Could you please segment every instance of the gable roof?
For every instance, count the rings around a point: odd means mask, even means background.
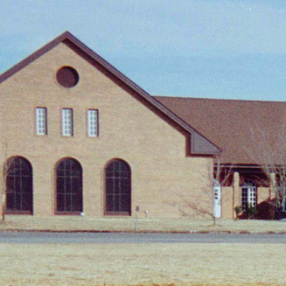
[[[102,66],[106,70],[116,78],[126,85],[142,99],[185,131],[190,135],[190,153],[196,155],[208,155],[217,154],[221,151],[218,147],[192,127],[189,123],[187,123],[154,98],[110,64],[71,34],[67,31],[62,34],[35,52],[2,74],[0,76],[0,84],[31,63],[56,46],[60,43],[69,43],[74,45],[82,52],[94,61]]]
[[[243,100],[230,100],[210,99],[190,98],[168,97],[160,97],[156,96],[155,98],[175,113],[179,115],[185,122],[191,123],[194,128],[199,130],[216,144],[222,148],[221,158],[221,162],[226,163],[252,165],[256,165],[259,158],[257,152],[260,149],[263,153],[268,147],[269,153],[279,149],[279,137],[286,135],[286,102],[249,101]],[[286,160],[286,158],[281,158],[286,152],[277,152],[276,160]],[[283,137],[283,146],[286,147],[286,138]],[[257,130],[261,130],[262,134],[254,135]],[[270,154],[266,154],[262,156],[270,156]]]

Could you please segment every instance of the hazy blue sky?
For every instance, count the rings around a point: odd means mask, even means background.
[[[286,0],[280,0],[83,0],[0,0],[0,74],[7,69],[66,30],[73,34],[148,92],[154,95],[166,95],[198,97],[271,100],[286,100]]]

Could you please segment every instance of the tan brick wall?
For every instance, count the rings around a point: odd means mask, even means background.
[[[1,106],[1,167],[7,157],[18,155],[27,158],[33,166],[34,210],[34,215],[53,215],[55,187],[54,180],[54,169],[56,162],[65,157],[73,157],[81,163],[83,170],[84,211],[87,215],[99,217],[103,215],[104,187],[104,167],[111,158],[120,158],[124,160],[130,165],[132,172],[132,208],[134,216],[135,206],[140,206],[140,215],[144,215],[144,210],[148,210],[150,217],[177,217],[181,215],[180,206],[183,201],[198,199],[202,190],[207,188],[209,183],[209,169],[212,163],[212,158],[186,157],[186,140],[185,136],[149,109],[63,44],[59,45],[4,82],[0,86]],[[64,88],[57,83],[55,76],[58,68],[65,65],[73,66],[79,72],[80,80],[77,86],[70,89]],[[88,138],[86,132],[86,112],[88,108],[95,108],[99,110],[100,134],[99,138]],[[48,108],[48,136],[42,137],[35,135],[35,126],[34,109],[38,106]],[[74,116],[74,136],[70,138],[62,138],[61,133],[61,111],[63,107],[73,108]],[[211,200],[207,199],[209,205],[211,209]],[[6,140],[7,148],[3,147]]]
[[[268,187],[258,187],[257,190],[257,204],[259,204],[266,201],[270,198],[270,192]]]
[[[222,216],[223,218],[232,219],[233,217],[233,202],[234,198],[233,196],[234,192],[233,191],[233,187],[222,187]]]

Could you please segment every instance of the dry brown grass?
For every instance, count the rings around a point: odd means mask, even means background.
[[[273,245],[253,244],[156,244],[130,245],[124,244],[110,245],[10,245],[0,244],[0,285],[46,285],[51,286],[68,285],[72,286],[111,285],[220,285],[286,285],[285,255],[286,251],[286,245],[278,244]]]
[[[135,227],[135,218],[97,218],[73,216],[49,216],[45,217],[25,216],[6,216],[6,222],[0,222],[0,230],[13,230],[17,229],[28,230],[34,230],[79,231],[83,230],[86,231],[97,231],[95,230],[106,231],[112,230],[117,231],[134,231]],[[241,220],[237,221],[229,220],[218,220],[216,226],[212,226],[212,221],[207,219],[190,219],[186,218],[176,219],[152,219],[140,218],[138,221],[137,231],[185,231],[189,232],[204,231],[215,231],[219,232],[223,231],[238,232],[286,232],[286,222],[278,221],[248,220]]]
[[[240,244],[162,244],[128,245],[124,244],[112,245],[12,245],[0,244],[0,285],[22,285],[45,285],[49,286],[68,285],[72,286],[111,285],[190,285],[194,286],[209,285],[230,285],[235,286],[244,285],[286,285],[285,255],[286,245]],[[86,217],[70,217],[66,216],[48,217],[16,216],[7,216],[6,222],[0,224],[0,229],[5,230],[53,230],[80,231],[97,230],[134,231],[135,221],[131,218],[109,218],[97,219]],[[286,223],[277,221],[245,221],[219,220],[217,226],[213,226],[209,220],[173,219],[144,219],[140,218],[138,224],[138,231],[224,231],[239,232],[243,231],[252,232],[286,232]]]

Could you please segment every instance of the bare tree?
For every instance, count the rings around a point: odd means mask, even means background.
[[[213,221],[213,224],[216,225],[217,214],[216,211],[216,203],[220,208],[221,213],[222,198],[223,200],[222,193],[222,187],[230,183],[230,177],[232,173],[232,165],[229,164],[224,166],[221,162],[221,157],[218,155],[213,158],[213,169],[210,170],[209,175],[209,185],[204,189],[200,195],[200,200],[205,201],[205,203],[196,204],[192,202],[190,205],[191,208],[201,214],[210,216]],[[209,208],[207,204],[208,200],[212,202],[212,208]],[[223,199],[226,201],[226,198]]]
[[[211,218],[213,222],[213,225],[216,225],[217,214],[215,213],[214,208],[215,196],[218,196],[219,204],[221,204],[221,187],[225,185],[229,181],[232,168],[230,164],[226,166],[222,165],[220,160],[220,156],[214,157],[212,166],[210,166],[209,171],[206,178],[207,184],[202,188],[198,194],[192,194],[192,196],[188,198],[182,196],[178,207],[179,210],[183,216],[190,216],[194,213],[203,216],[207,216]],[[220,194],[217,193],[220,192]]]
[[[278,216],[280,216],[285,202],[286,194],[286,125],[282,124],[279,129],[279,132],[266,132],[264,129],[257,125],[251,128],[251,142],[250,146],[246,146],[245,150],[254,163],[260,167],[264,174],[266,178],[265,184],[269,186],[270,192],[269,204],[276,209]],[[271,200],[272,197],[275,200]]]
[[[3,147],[4,149],[4,156],[5,162],[3,168],[3,179],[1,191],[1,220],[4,221],[5,221],[5,214],[7,202],[7,195],[6,197],[7,191],[7,178],[11,172],[11,167],[14,162],[14,158],[7,159],[8,153],[8,144],[6,139]]]

